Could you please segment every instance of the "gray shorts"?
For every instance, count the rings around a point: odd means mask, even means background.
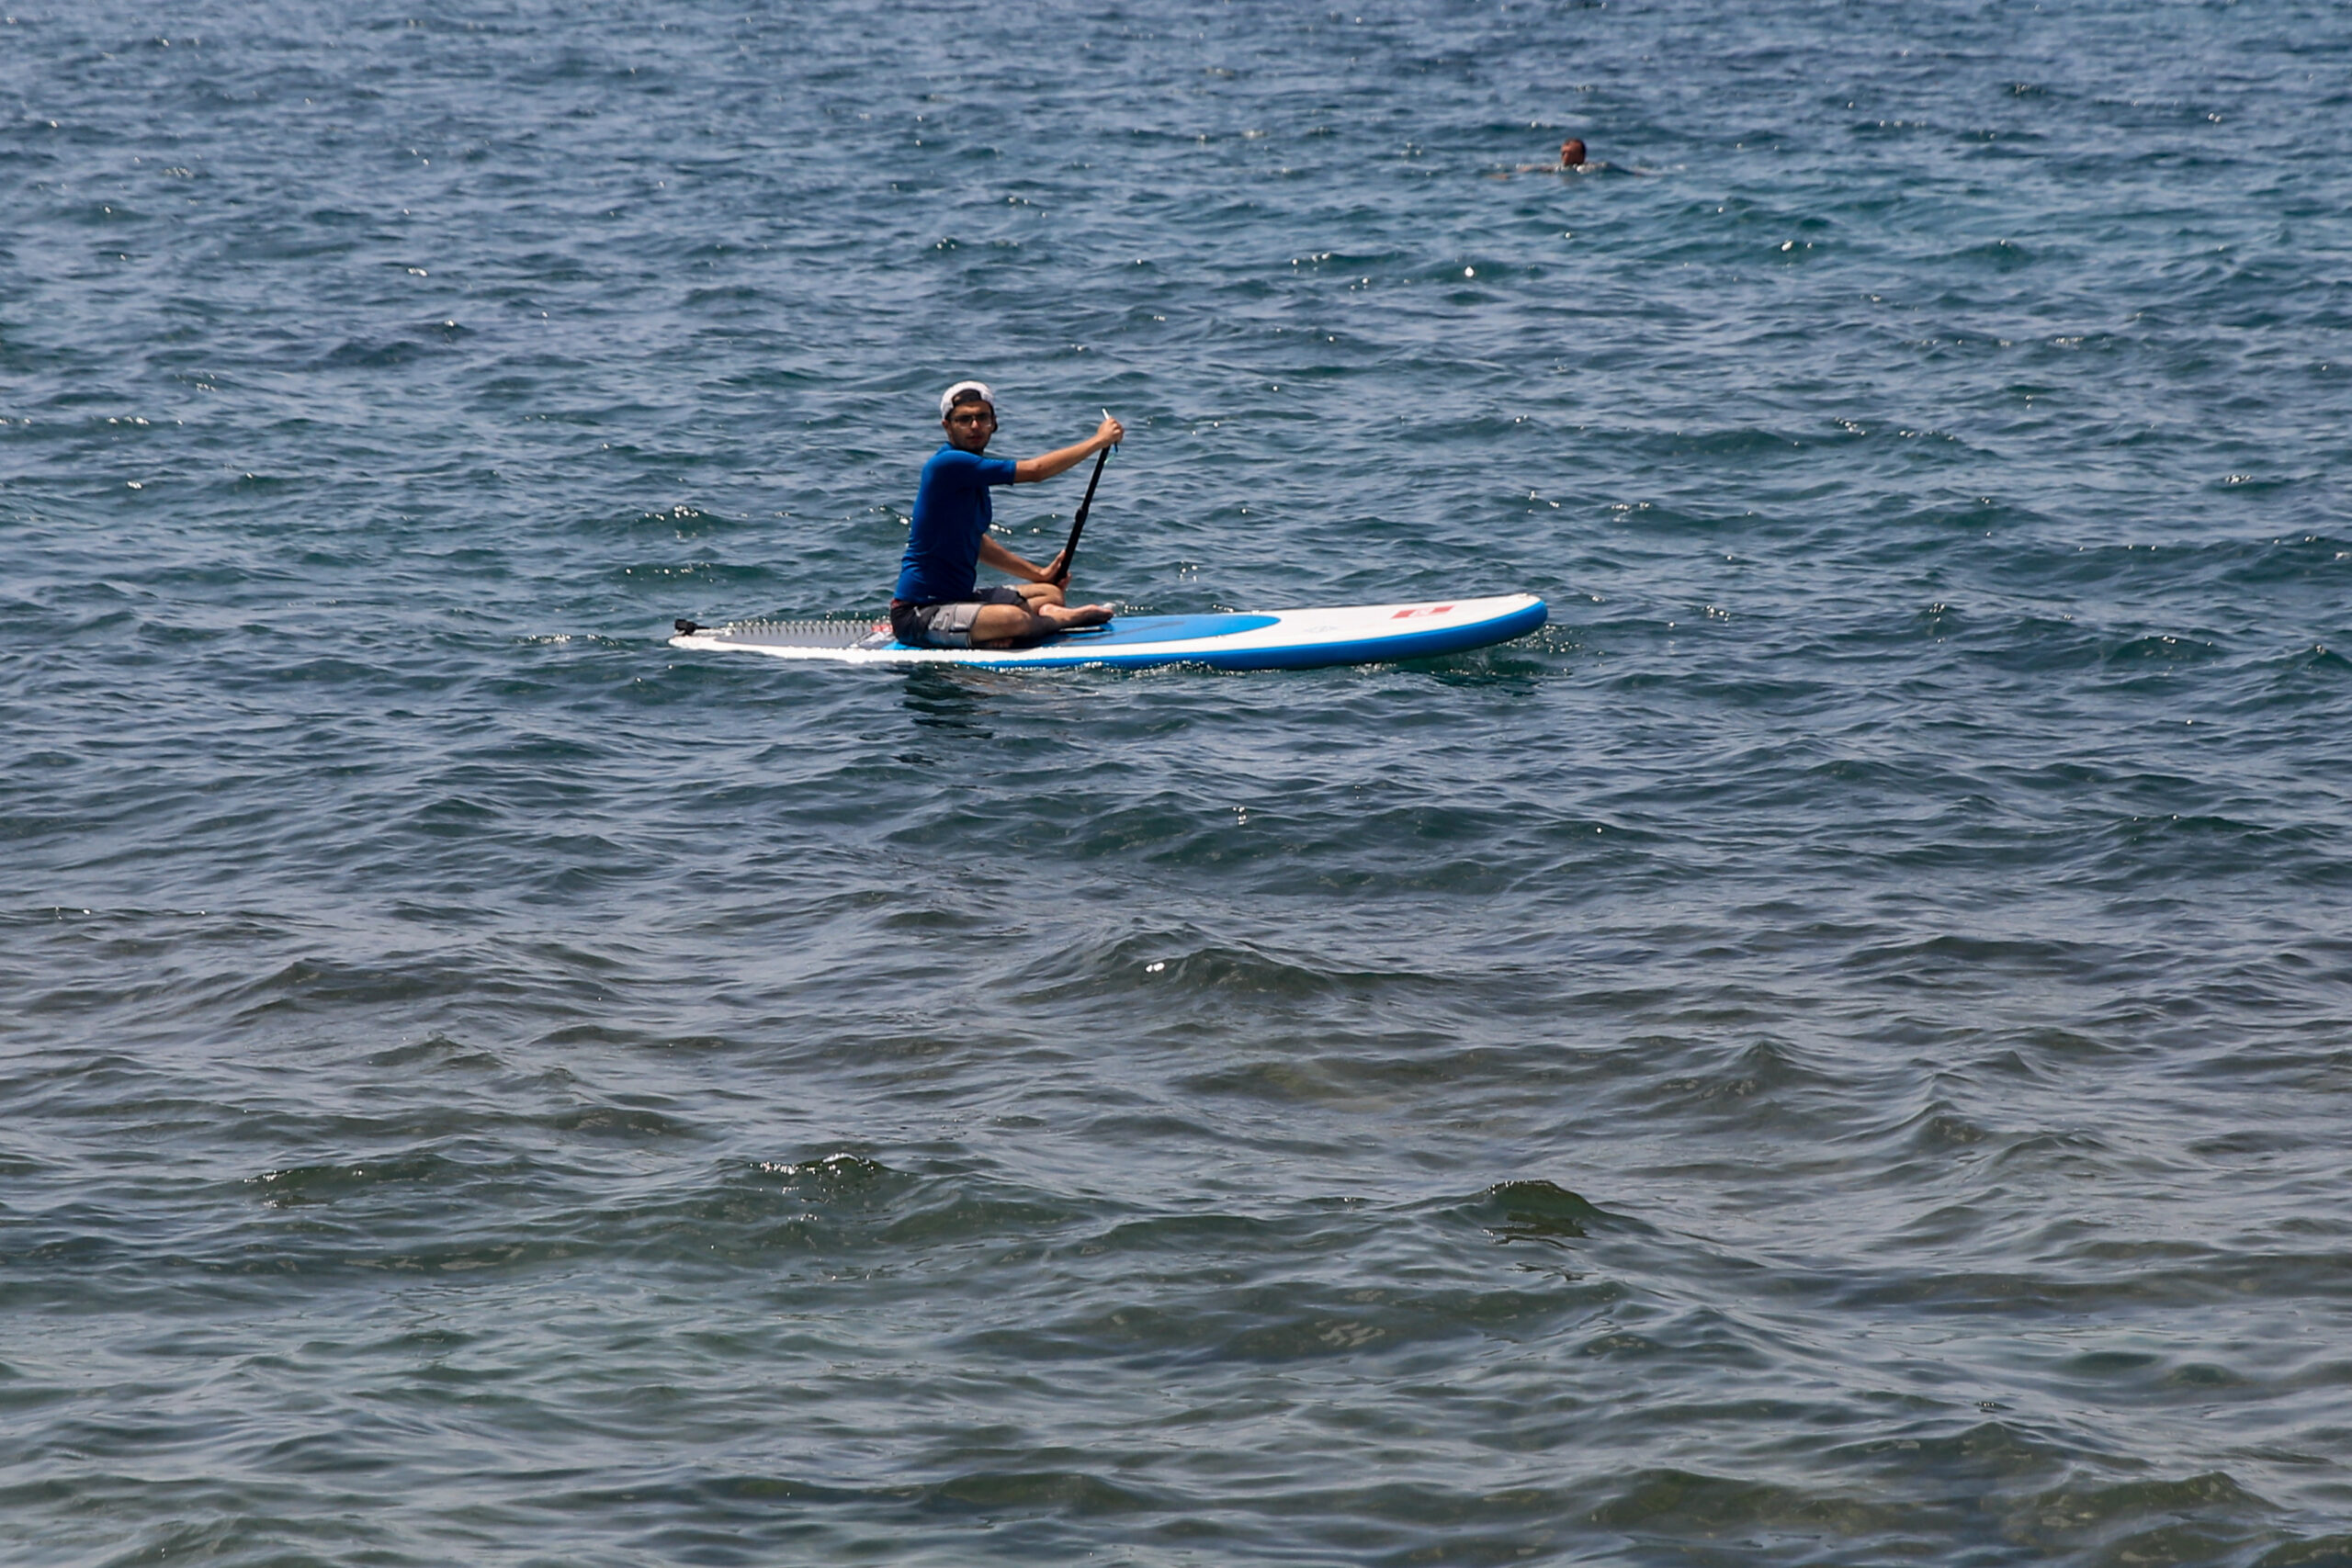
[[[891,626],[897,638],[907,646],[965,649],[972,646],[972,626],[980,610],[988,604],[1026,605],[1024,598],[1015,589],[1001,586],[980,591],[973,600],[929,604],[893,603],[890,611]]]

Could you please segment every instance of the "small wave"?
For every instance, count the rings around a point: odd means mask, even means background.
[[[448,1181],[458,1168],[438,1154],[428,1152],[338,1163],[318,1164],[276,1168],[251,1179],[264,1203],[276,1209],[330,1203],[361,1193],[371,1193],[390,1184],[409,1183],[438,1184]]]
[[[1544,1179],[1527,1179],[1497,1183],[1455,1212],[1483,1226],[1500,1242],[1536,1242],[1549,1244],[1586,1239],[1591,1228],[1610,1228],[1619,1221],[1576,1192]]]

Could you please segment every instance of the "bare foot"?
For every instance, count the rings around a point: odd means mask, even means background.
[[[1038,611],[1041,617],[1049,621],[1058,629],[1072,629],[1106,624],[1114,617],[1112,606],[1099,604],[1075,607],[1058,606],[1041,606]]]

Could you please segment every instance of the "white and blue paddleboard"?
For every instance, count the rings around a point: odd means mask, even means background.
[[[1523,636],[1546,623],[1544,601],[1531,594],[1411,604],[1296,609],[1270,612],[1121,616],[1105,626],[1060,634],[1036,645],[1016,648],[947,649],[913,647],[897,641],[888,623],[751,621],[707,628],[682,621],[670,645],[680,649],[759,654],[779,659],[891,665],[952,665],[1000,670],[1089,666],[1132,669],[1189,662],[1224,670],[1291,669],[1424,658],[1482,647]]]

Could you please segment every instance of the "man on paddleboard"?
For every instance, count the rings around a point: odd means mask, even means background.
[[[1124,427],[1107,413],[1093,435],[1082,443],[1020,462],[984,456],[997,427],[992,391],[982,382],[966,380],[950,387],[938,400],[946,444],[925,463],[912,511],[909,539],[888,613],[898,640],[914,647],[985,648],[1037,640],[1060,630],[1103,624],[1113,617],[1108,604],[1068,607],[1062,586],[1066,563],[1061,553],[1039,569],[998,543],[989,533],[992,513],[989,487],[1045,480],[1121,442]],[[1019,587],[975,588],[976,568],[981,563],[1024,580]]]

